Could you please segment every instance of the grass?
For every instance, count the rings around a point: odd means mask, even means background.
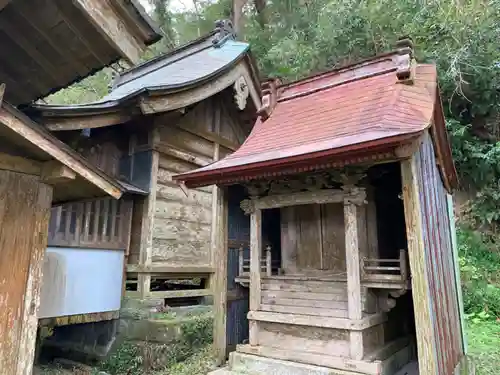
[[[469,356],[473,359],[476,369],[476,375],[495,375],[499,373],[500,359],[500,321],[480,321],[482,322],[473,323],[469,322],[467,335]]]
[[[192,356],[185,361],[174,365],[169,369],[154,375],[205,375],[209,372],[214,369],[213,352],[211,346],[206,346],[193,354]]]

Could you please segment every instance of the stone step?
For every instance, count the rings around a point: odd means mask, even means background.
[[[327,375],[360,375],[360,373],[310,365],[293,362],[274,359],[235,352],[230,353],[230,373],[210,373],[210,375],[238,375],[242,374],[247,375]]]

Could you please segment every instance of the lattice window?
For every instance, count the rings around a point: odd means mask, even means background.
[[[129,242],[132,205],[132,201],[124,200],[116,200],[109,198],[105,198],[84,202],[70,203],[52,208],[49,229],[49,238],[48,242],[49,246],[58,246],[111,249],[127,249]]]

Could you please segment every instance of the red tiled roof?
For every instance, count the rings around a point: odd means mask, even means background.
[[[406,140],[417,137],[434,122],[441,128],[438,136],[441,152],[437,153],[451,159],[451,154],[445,131],[437,85],[437,74],[435,66],[420,64],[416,66],[412,83],[400,83],[396,74],[397,67],[394,63],[394,55],[388,55],[348,68],[324,74],[291,84],[280,87],[277,105],[267,120],[259,118],[247,140],[237,151],[223,159],[200,169],[177,176],[176,180],[183,180],[189,186],[233,182],[275,174],[300,165],[307,170],[313,163],[317,168],[333,162],[396,147]],[[451,171],[445,175],[456,181],[455,171],[451,160]],[[442,117],[438,121],[434,121],[435,114]]]

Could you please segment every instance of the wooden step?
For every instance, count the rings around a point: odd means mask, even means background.
[[[230,373],[211,373],[208,375],[260,375],[264,374],[281,375],[360,375],[360,373],[347,370],[334,369],[326,367],[318,366],[261,356],[248,354],[237,352],[230,353],[229,363]]]
[[[293,351],[284,349],[245,345],[239,345],[237,348],[237,353],[231,353],[230,368],[235,370],[242,369],[247,369],[251,373],[257,373],[260,360],[260,357],[281,361],[280,366],[284,367],[289,372],[283,372],[283,375],[297,374],[298,365],[311,365],[316,367],[318,371],[317,374],[323,374],[328,375],[332,374],[332,369],[338,372],[339,375],[352,374],[380,375],[382,371],[382,363],[379,361],[370,362],[339,357],[331,355],[317,354],[300,351]],[[241,357],[242,354],[257,356],[256,358]],[[260,374],[273,373],[277,372],[265,371],[262,368]]]

